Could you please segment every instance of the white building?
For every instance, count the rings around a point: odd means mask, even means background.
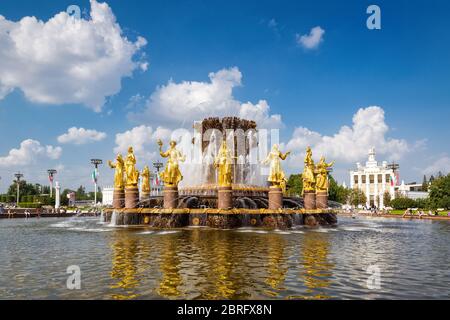
[[[394,170],[388,167],[387,161],[383,161],[380,166],[375,157],[376,153],[374,148],[369,150],[369,157],[364,167],[361,163],[357,163],[357,169],[350,172],[350,185],[352,189],[357,188],[363,191],[367,197],[366,207],[376,206],[377,208],[384,209],[384,196],[385,192],[389,192],[392,200],[395,198],[395,194],[396,176]]]
[[[403,180],[401,185],[395,187],[396,195],[397,193],[405,197],[415,200],[420,199],[424,199],[428,198],[429,194],[428,192],[424,191],[423,190],[423,185],[421,184],[414,183],[406,184]]]

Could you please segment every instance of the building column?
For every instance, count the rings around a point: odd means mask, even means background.
[[[370,174],[365,174],[366,178],[366,207],[369,208],[370,206]]]
[[[386,191],[386,175],[383,171],[382,178],[382,195],[380,199],[380,208],[383,209],[384,209],[385,205],[384,207],[384,195]]]
[[[380,202],[377,202],[377,199],[375,198],[379,197],[378,188],[378,174],[374,174],[374,192],[375,196],[374,203],[376,207],[380,208]]]

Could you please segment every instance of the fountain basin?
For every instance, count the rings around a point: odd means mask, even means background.
[[[163,209],[164,208],[140,208],[136,209],[104,209],[104,222],[108,222],[114,225],[146,225],[159,228],[179,228],[191,226],[202,227],[208,227],[222,229],[230,229],[244,227],[262,227],[276,229],[288,229],[296,226],[303,225],[312,227],[319,226],[332,226],[337,224],[337,210],[331,209],[318,209],[314,210],[296,209],[290,209],[286,208],[277,210],[263,209],[229,209],[229,210],[209,208],[205,209],[191,208]]]

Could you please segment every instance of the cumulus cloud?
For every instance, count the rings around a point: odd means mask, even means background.
[[[362,161],[367,158],[369,148],[375,147],[378,154],[384,155],[389,160],[398,160],[405,154],[411,150],[411,146],[403,139],[397,139],[386,137],[390,127],[385,123],[385,113],[381,107],[374,106],[359,109],[353,117],[353,126],[344,126],[335,134],[330,137],[303,127],[299,127],[295,129],[291,139],[285,147],[293,151],[293,156],[290,163],[302,163],[305,150],[307,146],[311,146],[316,156],[324,155],[329,158],[345,163],[354,163],[358,161]]]
[[[147,101],[144,113],[129,113],[130,119],[137,121],[142,121],[142,119],[154,119],[155,115],[163,119],[180,122],[188,121],[190,122],[212,116],[235,116],[244,117],[250,120],[257,120],[260,127],[280,127],[282,123],[280,115],[270,115],[270,107],[266,100],[261,100],[256,104],[249,102],[243,103],[235,99],[233,95],[233,89],[242,85],[242,74],[237,67],[227,69],[223,69],[209,74],[209,82],[185,81],[178,83],[171,81],[166,85],[157,88]]]
[[[8,155],[0,157],[0,167],[25,166],[34,163],[37,159],[41,158],[45,158],[53,160],[59,159],[62,153],[62,148],[49,145],[45,146],[38,141],[30,139],[22,141],[18,149],[14,148],[9,151]]]
[[[16,22],[11,21],[0,15],[0,100],[16,88],[22,90],[27,99],[35,103],[58,104],[81,103],[96,111],[100,111],[105,102],[106,97],[116,94],[120,91],[122,78],[131,76],[134,70],[139,69],[145,70],[149,67],[146,61],[136,61],[136,56],[147,42],[144,38],[140,37],[134,42],[129,41],[123,34],[110,7],[106,4],[91,0],[90,19],[76,18],[72,17],[65,12],[60,12],[46,22],[27,16]]]
[[[107,137],[106,133],[97,131],[97,130],[88,129],[73,127],[68,129],[67,133],[60,135],[57,139],[59,143],[66,144],[71,144],[80,145],[95,142],[101,141]]]
[[[157,139],[168,139],[171,135],[171,130],[161,127],[154,129],[150,126],[141,125],[124,132],[116,134],[115,142],[117,146],[113,149],[115,153],[119,153],[126,154],[129,147],[132,146],[136,155],[139,160],[151,160],[155,158],[157,145],[156,146]]]
[[[446,174],[450,173],[450,157],[446,155],[445,155],[436,160],[436,161],[427,167],[423,170],[423,173],[427,175],[435,175],[440,172]]]
[[[326,31],[319,26],[317,26],[311,29],[309,34],[301,35],[297,34],[296,36],[296,40],[298,44],[307,49],[314,49],[318,47],[319,45],[323,40],[323,36],[325,32]]]

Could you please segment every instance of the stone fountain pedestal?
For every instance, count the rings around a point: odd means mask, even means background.
[[[128,209],[133,209],[138,207],[139,199],[139,191],[137,186],[132,186],[134,187],[126,187],[125,190],[125,208]]]
[[[125,193],[123,188],[115,188],[113,194],[113,208],[115,209],[119,209],[124,208],[125,202]]]
[[[307,210],[312,210],[316,209],[316,195],[315,191],[305,191],[304,194],[304,209]]]
[[[164,202],[164,209],[174,209],[178,207],[178,187],[176,186],[164,186],[163,192]]]
[[[233,194],[232,187],[230,186],[219,186],[218,189],[218,209],[231,209],[233,206]]]
[[[283,195],[281,187],[275,186],[271,186],[269,190],[268,197],[269,204],[268,208],[271,210],[277,210],[282,208],[283,206]]]
[[[140,202],[143,202],[144,205],[148,205],[149,203],[150,196],[150,192],[141,192],[140,197]]]
[[[316,205],[317,209],[327,209],[328,207],[328,194],[325,190],[325,192],[317,192],[316,197]]]

